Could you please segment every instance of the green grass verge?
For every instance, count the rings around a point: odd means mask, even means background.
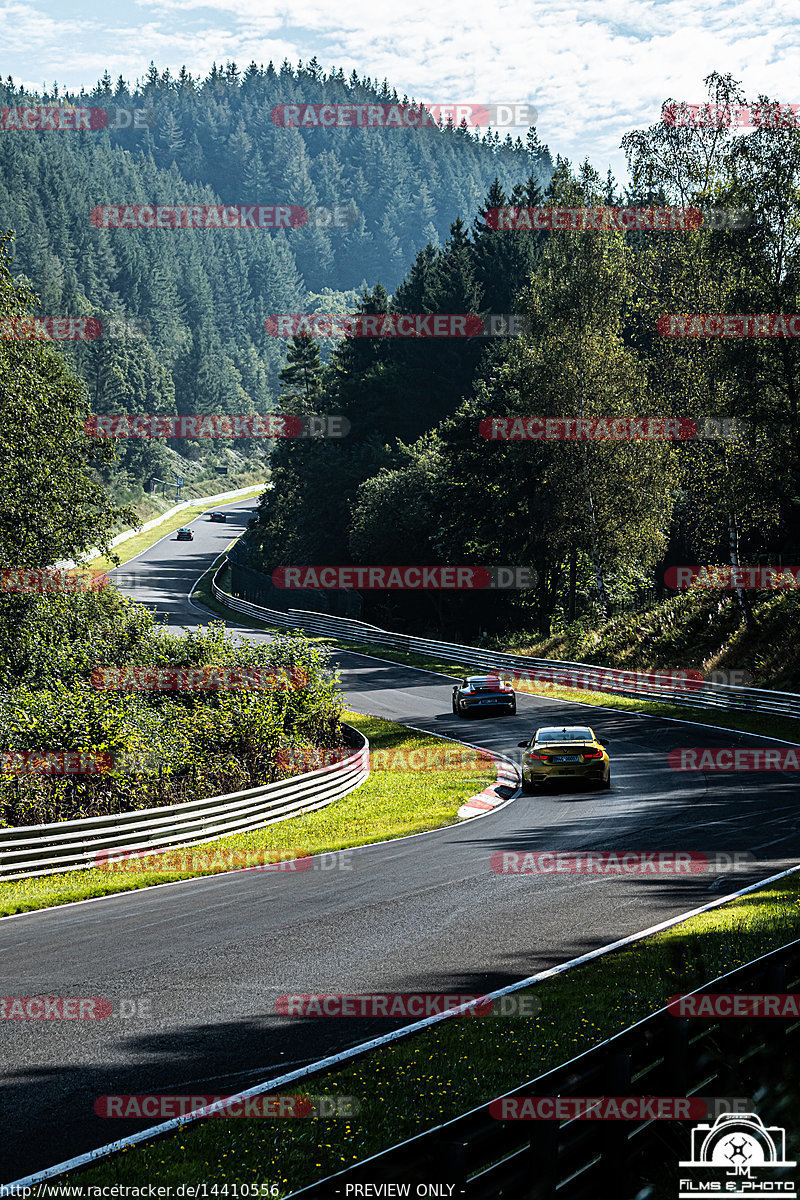
[[[323,809],[273,824],[258,830],[216,840],[194,849],[197,854],[207,850],[217,854],[270,850],[316,854],[417,833],[456,822],[458,808],[470,797],[495,781],[496,769],[489,763],[484,769],[420,771],[375,770],[359,789]],[[0,915],[4,916],[208,874],[216,874],[226,869],[222,856],[217,863],[209,862],[206,869],[186,871],[111,871],[95,868],[0,884]],[[367,736],[372,750],[406,751],[443,746],[441,740],[382,719],[346,712],[342,719]]]
[[[794,874],[763,889],[525,991],[542,1004],[538,1017],[528,1018],[494,1016],[451,1020],[369,1053],[356,1062],[283,1089],[283,1093],[354,1097],[361,1104],[357,1116],[337,1119],[208,1119],[64,1177],[64,1182],[99,1185],[150,1181],[162,1185],[201,1180],[221,1184],[279,1184],[282,1195],[519,1086],[663,1006],[671,995],[688,990],[800,936],[800,880]],[[116,1136],[110,1119],[108,1140]]]
[[[800,743],[800,721],[782,717],[732,712],[711,711],[694,707],[647,701],[598,692],[527,683],[524,689],[518,689],[519,693],[551,699],[690,721],[711,727],[763,735]],[[474,665],[442,661],[433,657],[388,648],[380,644],[350,642],[345,639],[307,635],[310,641],[317,641],[337,649],[352,651],[456,678],[475,671]],[[223,618],[254,628],[276,629],[249,617],[241,616],[218,602],[211,596],[209,572],[201,601]],[[201,596],[199,587],[194,596]]]
[[[210,610],[227,621],[235,620],[239,624],[253,629],[264,630],[275,633],[280,632],[286,632],[285,627],[273,626],[255,619],[238,614],[233,610],[217,601],[212,592],[211,584],[214,576],[220,565],[218,558],[215,563],[199,580],[192,591],[192,600]],[[230,567],[226,567],[220,577],[219,584],[225,589],[230,577]],[[323,644],[325,639],[306,635],[309,642]]]
[[[131,560],[169,533],[187,524],[206,511],[215,511],[221,503],[233,503],[233,500],[224,502],[210,503],[207,497],[193,500],[190,507],[174,515],[153,528],[143,532],[119,544],[114,550],[120,559],[120,565]],[[93,569],[108,570],[117,565],[107,556],[100,556],[91,560],[87,565]],[[256,497],[262,493],[265,485],[261,483],[250,488],[237,499],[245,500],[250,496]]]

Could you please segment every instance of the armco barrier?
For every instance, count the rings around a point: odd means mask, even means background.
[[[286,613],[260,607],[233,596],[221,589],[215,581],[225,566],[224,562],[213,578],[212,591],[218,601],[237,612],[254,617],[274,626],[302,628],[306,632],[384,646],[399,650],[463,664],[483,670],[531,676],[540,671],[556,686],[575,687],[575,674],[580,674],[590,687],[606,693],[680,706],[800,718],[800,694],[690,680],[682,687],[668,674],[659,679],[658,673],[637,673],[594,665],[506,654],[455,644],[392,633],[358,620],[340,618],[294,609]],[[624,682],[613,679],[614,674],[631,677]]]
[[[368,741],[359,731],[344,725],[345,736],[353,752],[343,761],[300,776],[235,793],[174,805],[35,826],[0,828],[0,882],[89,868],[101,851],[131,851],[164,850],[192,846],[234,834],[248,831],[329,805],[359,787],[370,774]]]
[[[501,1120],[493,1115],[487,1103],[320,1181],[290,1193],[287,1199],[324,1200],[335,1196],[380,1195],[384,1186],[401,1179],[411,1195],[431,1194],[416,1189],[434,1179],[449,1190],[437,1192],[477,1200],[520,1197],[530,1200],[590,1200],[602,1196],[627,1198],[677,1195],[677,1172],[680,1159],[688,1157],[692,1120],[662,1121]],[[799,1020],[679,1018],[662,1009],[560,1066],[504,1094],[543,1097],[741,1097],[744,1101],[769,1087],[773,1097],[782,1088],[785,1101],[796,1100],[797,1082],[792,1070],[800,1037]],[[800,942],[793,942],[692,992],[757,993],[795,993],[800,985]],[[675,1174],[675,1191],[655,1192],[653,1181],[669,1172]]]
[[[269,489],[272,485],[268,483],[250,485],[244,488],[181,502],[140,526],[127,530],[111,539],[108,545],[113,548],[164,523],[177,513],[192,508],[198,509],[197,515],[202,515],[201,510],[206,506],[228,500],[236,499],[247,495],[259,486],[263,490]],[[85,552],[81,563],[71,560],[63,560],[53,565],[57,568],[74,569],[84,563],[100,556],[100,551],[95,547]]]
[[[418,1032],[453,1018],[447,1012],[440,1012],[379,1036],[261,1082],[204,1108],[200,1108],[94,1149],[10,1183],[17,1188],[28,1187],[63,1175],[165,1134],[169,1134],[217,1113],[232,1100],[245,1100],[251,1097],[278,1094],[290,1084],[299,1084],[304,1090],[306,1082],[314,1076],[323,1084],[325,1073],[364,1058],[373,1050],[412,1037]],[[795,875],[800,867],[794,867],[750,885],[732,895],[708,902],[699,908],[673,916],[660,923],[539,973],[485,994],[486,999],[499,999],[562,975],[679,925],[689,919],[725,906],[742,896],[761,890],[767,885]],[[756,983],[756,978],[746,974],[752,969],[766,969],[767,975],[763,977],[769,989],[797,991],[796,984],[787,988],[786,967],[793,970],[793,978],[797,979],[800,971],[794,968],[800,942],[795,941],[737,969],[732,973],[710,980],[695,992],[702,993],[716,990],[715,986],[723,982],[732,983],[741,976],[742,983]],[[325,1199],[335,1197],[341,1200],[346,1193],[331,1184],[351,1170],[360,1170],[384,1157],[394,1155],[398,1148],[393,1147],[338,1174],[305,1187],[290,1195]],[[462,1115],[446,1125],[431,1129],[402,1144],[412,1151],[402,1160],[399,1175],[407,1181],[406,1170],[417,1170],[419,1160],[414,1149],[416,1143],[426,1139],[428,1147],[433,1146],[434,1155],[438,1148],[440,1131],[450,1132],[451,1127],[471,1119],[479,1109]],[[523,1181],[526,1187],[516,1186],[507,1191],[497,1189],[499,1180],[496,1175],[485,1200],[496,1200],[525,1197],[531,1200],[542,1193],[536,1190],[536,1181],[529,1176]],[[517,1085],[515,1092],[530,1089],[541,1079],[550,1080],[558,1072],[602,1052],[613,1043],[612,1039],[602,1043],[544,1077]],[[616,1035],[619,1039],[638,1030],[652,1028],[652,1022],[666,1015],[664,1009]],[[556,1197],[550,1191],[545,1194],[547,1200],[579,1200],[574,1191],[559,1191]],[[579,1191],[580,1200],[594,1200],[600,1193],[590,1188]],[[443,1191],[440,1187],[438,1195],[465,1196],[467,1191],[453,1187]],[[441,1164],[437,1163],[438,1170],[428,1170],[428,1178],[442,1178]],[[683,1078],[683,1064],[678,1063],[676,1078]],[[506,1159],[501,1166],[514,1168],[517,1163]],[[790,1057],[784,1060],[792,1067],[794,1060]],[[624,1200],[621,1192],[615,1190],[614,1195]],[[645,1200],[645,1193],[639,1193],[639,1200]],[[468,1200],[477,1200],[470,1191]],[[569,1169],[569,1161],[564,1161],[564,1168]],[[482,1178],[473,1174],[470,1181]],[[428,1187],[423,1194],[433,1195]],[[690,1094],[688,1080],[686,1095]],[[552,1088],[543,1094],[552,1094]],[[456,1129],[457,1138],[462,1130]],[[399,1170],[395,1167],[395,1180]],[[800,1030],[800,1020],[795,1025]]]

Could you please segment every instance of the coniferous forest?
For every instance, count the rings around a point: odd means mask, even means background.
[[[93,476],[114,500],[128,501],[170,467],[169,455],[242,469],[269,462],[273,484],[239,558],[264,574],[286,563],[462,562],[532,566],[537,588],[503,596],[365,595],[366,619],[487,637],[514,630],[542,637],[575,623],[604,621],[668,601],[663,572],[671,563],[789,561],[798,554],[798,468],[797,353],[792,339],[665,338],[658,324],[665,314],[791,312],[797,309],[800,135],[793,127],[736,134],[723,124],[689,129],[663,121],[625,135],[631,185],[550,154],[532,127],[524,140],[451,125],[423,129],[287,128],[271,120],[277,103],[406,102],[387,83],[324,72],[315,60],[304,65],[214,69],[204,81],[152,68],[136,88],[106,76],[88,93],[32,96],[5,82],[1,104],[74,104],[145,113],[141,126],[76,133],[4,130],[0,139],[0,227],[12,232],[10,268],[17,283],[33,289],[35,314],[95,318],[108,329],[139,321],[145,336],[111,336],[58,346],[92,413],[339,413],[351,423],[347,438],[277,442],[130,439],[119,444],[116,457],[92,463]],[[522,337],[279,339],[264,328],[270,314],[351,312],[518,314],[526,319]],[[318,223],[280,231],[97,228],[89,216],[98,205],[296,203],[311,212],[345,206],[355,217],[342,228]],[[480,437],[480,421],[495,417],[674,417],[736,426],[736,437],[647,442],[501,442]],[[496,230],[488,210],[503,207],[624,205],[693,205],[707,215],[699,229],[666,231]],[[745,100],[731,76],[711,75],[708,98],[719,105]],[[757,626],[750,595],[738,592],[734,610],[750,631]]]
[[[133,88],[106,76],[88,93],[30,95],[8,80],[0,86],[0,107],[71,105],[104,109],[111,115],[106,129],[85,132],[4,130],[0,134],[0,230],[14,231],[13,272],[37,293],[41,315],[94,316],[108,329],[145,331],[146,337],[109,337],[64,348],[100,413],[248,413],[275,410],[285,346],[264,330],[269,314],[352,310],[358,290],[379,282],[393,292],[421,248],[444,245],[452,220],[475,213],[496,175],[510,187],[531,177],[545,185],[553,171],[549,155],[531,131],[526,143],[485,131],[452,128],[299,130],[274,125],[271,116],[274,105],[296,101],[346,103],[399,101],[388,85],[335,73],[326,78],[314,60],[306,65],[214,69],[204,81],[151,68],[143,85]],[[313,214],[347,209],[347,225],[326,227],[326,215],[288,231],[108,230],[93,227],[90,212],[101,204],[299,204]],[[114,478],[134,486],[167,465],[162,445],[127,445]],[[208,447],[175,446],[192,458]],[[140,113],[137,123],[116,117],[119,111]]]

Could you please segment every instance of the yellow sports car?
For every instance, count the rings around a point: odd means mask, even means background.
[[[548,781],[568,780],[584,780],[608,789],[611,785],[610,760],[605,746],[597,740],[591,727],[544,727],[537,730],[529,742],[520,742],[519,746],[524,749],[522,757],[522,791],[529,792]]]

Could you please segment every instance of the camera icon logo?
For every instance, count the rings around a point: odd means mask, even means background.
[[[719,1116],[713,1125],[705,1123],[695,1126],[691,1133],[691,1159],[679,1162],[681,1167],[729,1168],[728,1175],[749,1176],[752,1167],[792,1167],[797,1163],[785,1160],[785,1130],[777,1126],[766,1127],[756,1113],[724,1113]]]

